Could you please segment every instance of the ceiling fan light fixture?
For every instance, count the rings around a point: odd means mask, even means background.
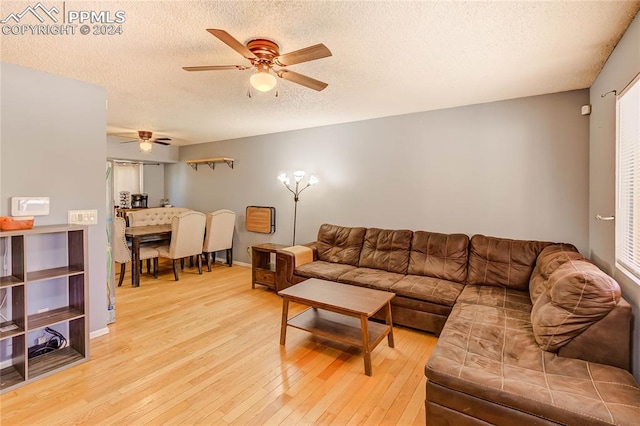
[[[148,153],[152,151],[152,143],[147,140],[144,140],[139,143],[139,145],[140,151],[143,152]]]
[[[275,76],[269,73],[268,68],[265,70],[259,68],[258,72],[254,74],[250,77],[250,83],[253,88],[261,92],[267,92],[273,89],[277,85],[277,80]]]

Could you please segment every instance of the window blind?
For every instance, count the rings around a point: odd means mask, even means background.
[[[616,223],[616,262],[618,266],[640,280],[640,73],[617,98],[617,167],[616,180],[617,184]]]

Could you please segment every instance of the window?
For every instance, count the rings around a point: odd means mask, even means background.
[[[616,197],[616,265],[624,272],[633,277],[640,283],[640,74],[633,80],[617,98],[617,158]]]
[[[116,206],[121,205],[120,194],[121,191],[127,191],[131,194],[141,193],[143,190],[143,179],[142,164],[123,162],[116,162],[113,169],[114,197],[114,202]]]

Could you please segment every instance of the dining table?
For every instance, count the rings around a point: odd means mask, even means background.
[[[151,225],[127,227],[125,230],[125,237],[131,242],[132,262],[132,286],[137,288],[140,284],[140,275],[141,271],[140,258],[140,244],[145,242],[162,241],[171,240],[172,226],[171,224],[164,224],[162,225]]]

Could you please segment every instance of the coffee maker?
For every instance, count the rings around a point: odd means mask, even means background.
[[[148,195],[146,193],[142,193],[140,194],[131,194],[131,207],[134,208],[147,208]]]

